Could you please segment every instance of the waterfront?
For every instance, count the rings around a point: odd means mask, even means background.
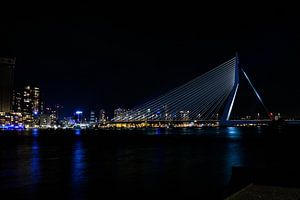
[[[50,131],[34,129],[27,131],[1,131],[0,136],[0,187],[1,194],[6,195],[13,199],[43,199],[60,198],[71,199],[102,198],[125,197],[146,199],[163,197],[168,198],[201,199],[201,197],[210,197],[210,199],[221,199],[227,195],[226,191],[231,175],[232,166],[263,167],[297,166],[299,135],[298,137],[299,127],[285,127],[281,128],[261,127],[229,127],[225,128],[170,129],[125,130],[121,131],[111,130],[70,130]]]

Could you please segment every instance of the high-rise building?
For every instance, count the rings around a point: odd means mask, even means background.
[[[32,90],[32,94],[33,108],[32,106],[33,113],[37,114],[38,113],[40,112],[40,108],[41,104],[40,99],[40,91],[38,87],[34,87]]]
[[[14,70],[16,59],[17,58],[4,58],[0,57],[0,112],[8,112],[12,111],[12,102],[13,84]]]
[[[57,104],[55,105],[56,113],[56,119],[59,120],[60,120],[61,115],[61,111],[63,108],[63,106],[59,104]]]
[[[27,86],[24,88],[22,104],[22,110],[25,122],[25,123],[30,124],[33,122],[34,122],[34,117],[36,122],[39,114],[40,114],[41,106],[40,95],[40,91],[38,87],[35,87]]]
[[[52,127],[57,125],[57,116],[56,109],[52,109],[51,107],[46,107],[43,112],[44,113],[40,115],[39,120],[40,118],[39,123],[41,127]]]
[[[96,123],[95,113],[96,112],[92,111],[90,113],[90,124],[92,124]]]
[[[83,119],[82,120],[83,116],[83,112],[81,111],[76,111],[74,114],[76,124],[77,123],[82,123]]]
[[[23,94],[22,108],[22,112],[26,115],[30,115],[33,113],[31,112],[32,106],[31,93],[31,91],[30,86],[26,86],[24,89]]]
[[[104,109],[100,109],[99,116],[99,122],[102,123],[106,121],[107,120],[106,115],[106,113]]]
[[[114,119],[117,120],[123,120],[126,115],[128,110],[120,108],[116,109],[114,111]]]
[[[44,114],[44,102],[42,101],[40,101],[40,114]]]
[[[22,94],[19,92],[13,91],[12,106],[12,110],[15,112],[22,112]]]
[[[23,107],[23,112],[29,114],[35,114],[39,113],[41,109],[40,92],[40,91],[38,87],[34,87],[26,86],[23,93],[23,104],[22,109]]]

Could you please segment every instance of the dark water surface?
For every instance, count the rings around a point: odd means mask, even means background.
[[[298,165],[300,134],[300,127],[287,127],[282,129],[266,127],[257,127],[253,128],[215,128],[168,130],[162,129],[122,131],[111,130],[107,131],[84,130],[52,131],[32,130],[20,132],[12,132],[4,131],[0,132],[0,195],[10,199],[111,199],[115,198],[146,199],[176,198],[187,199],[223,199],[226,195],[226,188],[230,179],[232,166],[263,167],[268,167],[292,165]]]

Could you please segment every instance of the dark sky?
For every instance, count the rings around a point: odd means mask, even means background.
[[[0,56],[17,56],[16,75],[15,83],[17,88],[21,88],[27,84],[40,86],[43,99],[47,105],[62,104],[66,115],[71,115],[74,110],[79,109],[85,110],[105,108],[110,111],[117,107],[130,107],[152,98],[197,76],[233,57],[236,51],[240,53],[241,64],[245,69],[265,101],[271,111],[285,114],[296,115],[300,114],[299,102],[300,94],[298,75],[300,48],[299,15],[296,10],[291,10],[281,5],[277,6],[253,7],[246,6],[239,8],[192,7],[182,7],[157,9],[143,5],[142,9],[127,8],[114,10],[102,8],[98,9],[91,5],[82,5],[82,11],[78,12],[58,11],[51,10],[36,12],[16,12],[11,15],[2,15],[0,32],[1,36]],[[241,90],[240,92],[249,92],[250,90]]]

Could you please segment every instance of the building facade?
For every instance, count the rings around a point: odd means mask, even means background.
[[[26,86],[24,89],[23,93],[22,108],[23,118],[25,123],[30,125],[34,123],[36,124],[41,110],[40,89],[37,87]]]
[[[93,111],[91,111],[90,114],[90,124],[95,124],[97,121],[95,116],[95,112]]]
[[[107,120],[106,113],[104,109],[100,109],[99,114],[99,122],[102,123],[106,122]]]
[[[0,57],[0,112],[11,112],[12,110],[12,104],[13,88],[14,70],[16,59],[17,58],[4,58]]]
[[[124,119],[126,116],[128,112],[128,110],[127,109],[117,108],[119,109],[115,109],[114,112],[114,119],[117,120],[124,120]]]
[[[19,92],[13,91],[12,106],[12,110],[15,112],[22,112],[22,94]]]

